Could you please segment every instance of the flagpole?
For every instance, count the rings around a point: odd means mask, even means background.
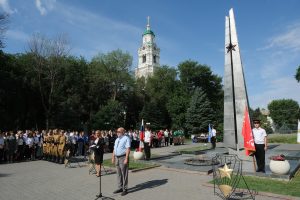
[[[298,125],[297,138],[297,143],[300,144],[300,121],[298,118]]]

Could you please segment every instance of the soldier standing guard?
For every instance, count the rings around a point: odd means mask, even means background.
[[[59,163],[62,164],[64,163],[65,153],[66,137],[64,134],[64,131],[62,130],[60,131],[60,135],[58,149]]]
[[[43,160],[46,160],[48,155],[47,154],[47,143],[48,137],[46,132],[43,132],[42,138],[44,139],[42,139],[43,145]]]
[[[48,151],[48,161],[52,161],[53,155],[53,151],[54,141],[53,134],[52,130],[49,130],[48,139],[48,149],[47,147]]]
[[[59,161],[58,152],[58,148],[60,136],[57,129],[55,129],[54,132],[53,138],[54,138],[53,153],[53,157],[52,161],[58,163]]]

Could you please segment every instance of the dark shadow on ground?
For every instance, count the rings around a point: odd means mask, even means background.
[[[0,178],[3,177],[7,177],[12,175],[10,174],[0,174]]]
[[[270,149],[268,150],[273,149],[279,146],[278,144],[268,144],[268,149]]]
[[[149,181],[139,184],[137,184],[137,185],[133,187],[128,189],[128,193],[131,193],[139,191],[144,189],[148,189],[158,187],[167,183],[168,181],[168,179],[163,179],[161,180],[153,180]]]

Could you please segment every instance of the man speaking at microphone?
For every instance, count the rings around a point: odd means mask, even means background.
[[[115,142],[112,157],[112,163],[115,164],[117,172],[118,188],[117,190],[112,193],[118,193],[122,192],[121,195],[123,196],[127,194],[128,182],[128,167],[129,163],[130,145],[130,139],[128,136],[124,135],[125,131],[125,129],[121,127],[117,129],[117,133],[118,137]]]

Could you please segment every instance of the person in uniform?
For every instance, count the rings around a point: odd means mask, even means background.
[[[256,120],[253,120],[254,126],[253,130],[253,134],[255,146],[256,152],[255,151],[255,156],[257,164],[257,168],[256,172],[261,172],[265,173],[265,152],[267,149],[267,135],[265,129],[261,128],[260,125],[260,120]]]
[[[151,149],[150,149],[152,140],[151,137],[151,132],[148,126],[147,128],[146,126],[145,130],[144,143],[145,159],[148,160],[151,158]]]
[[[114,149],[112,155],[112,163],[115,164],[117,172],[118,185],[118,189],[112,193],[118,193],[122,192],[121,195],[123,196],[127,194],[128,180],[128,169],[129,163],[130,145],[130,139],[128,136],[124,135],[125,133],[125,129],[121,127],[117,129],[117,133],[118,137],[115,142],[114,147]]]
[[[59,135],[60,135],[59,139],[58,150],[59,163],[62,164],[64,163],[65,153],[66,137],[64,134],[64,131],[62,130],[60,130]]]
[[[52,161],[53,155],[53,149],[54,141],[53,134],[52,130],[49,130],[48,139],[48,148],[47,146],[48,152],[48,161]]]
[[[53,155],[54,159],[51,161],[58,163],[59,161],[58,149],[60,137],[60,135],[57,129],[55,131],[54,129],[54,134],[53,136],[54,140],[53,151]]]
[[[211,138],[212,148],[215,149],[216,147],[216,130],[212,124],[212,128],[211,133],[212,133]]]

